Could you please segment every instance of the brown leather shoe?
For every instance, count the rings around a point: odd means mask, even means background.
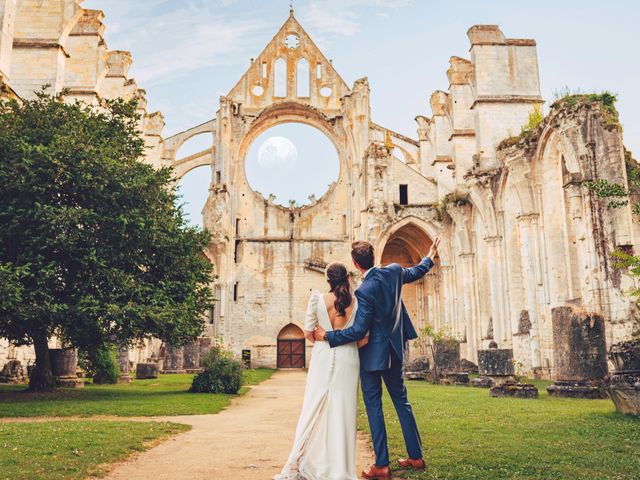
[[[392,478],[390,466],[380,467],[376,465],[373,465],[368,471],[364,471],[360,474],[364,479],[373,480],[383,480]]]
[[[422,458],[416,459],[406,458],[408,459],[399,459],[398,462],[399,466],[403,468],[411,468],[414,470],[424,470],[426,467],[426,463]]]

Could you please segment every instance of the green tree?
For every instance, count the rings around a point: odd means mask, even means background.
[[[209,233],[186,225],[181,209],[177,207],[171,169],[155,169],[138,161],[145,149],[137,128],[136,103],[119,100],[109,101],[98,107],[64,102],[62,95],[51,96],[42,92],[35,99],[22,102],[5,101],[0,104],[0,289],[0,335],[19,345],[33,345],[36,353],[36,366],[30,379],[31,390],[47,390],[55,387],[49,360],[48,340],[55,335],[69,345],[91,353],[108,342],[132,343],[151,336],[179,345],[200,334],[203,328],[202,315],[211,303],[210,280],[212,267],[201,251],[209,242]]]

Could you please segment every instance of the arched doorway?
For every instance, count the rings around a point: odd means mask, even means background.
[[[277,344],[277,368],[304,368],[306,364],[305,353],[305,340],[303,331],[294,324],[288,324],[282,329],[278,335]]]
[[[393,263],[397,263],[406,268],[418,264],[427,254],[433,242],[426,232],[413,223],[408,223],[391,234],[383,248],[380,262],[383,266]],[[402,295],[403,301],[416,329],[421,330],[429,318],[433,326],[438,327],[437,314],[438,283],[433,273],[416,282],[404,285]],[[438,272],[435,268],[432,272]]]

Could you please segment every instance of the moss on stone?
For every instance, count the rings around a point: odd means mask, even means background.
[[[615,106],[617,99],[617,95],[608,91],[604,91],[600,93],[578,93],[565,95],[554,102],[551,106],[552,109],[572,108],[578,105],[588,103],[596,103],[601,104],[606,124],[612,126],[620,126],[619,114]]]

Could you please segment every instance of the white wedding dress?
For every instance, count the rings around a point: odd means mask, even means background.
[[[357,398],[359,375],[359,357],[357,344],[353,343],[333,348],[324,340],[314,343],[307,378],[304,400],[296,431],[294,444],[287,463],[280,474],[275,476],[273,480],[355,480]],[[311,331],[318,324],[327,331],[331,331],[332,327],[322,294],[314,290],[309,301],[305,322],[305,329]],[[355,317],[357,305],[353,309],[351,317],[344,328],[351,326]]]

